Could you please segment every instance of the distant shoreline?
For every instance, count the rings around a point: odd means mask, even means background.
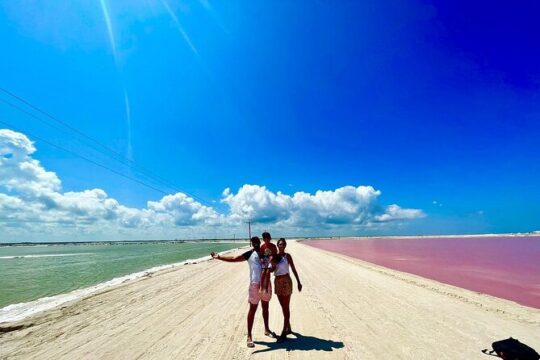
[[[461,235],[403,235],[381,236],[337,236],[315,237],[299,237],[293,238],[298,241],[309,240],[325,240],[356,239],[360,240],[365,239],[407,239],[430,238],[466,238],[489,237],[540,237],[540,232],[534,232],[532,233],[519,233],[497,234],[483,234]]]
[[[246,238],[226,238],[218,239],[202,238],[200,239],[188,239],[182,240],[178,239],[172,240],[115,240],[93,241],[68,241],[64,242],[60,241],[38,242],[25,241],[23,242],[0,242],[0,247],[7,246],[20,246],[51,245],[101,245],[105,244],[116,245],[143,244],[154,243],[154,244],[179,243],[191,243],[195,242],[200,243],[206,242],[213,243],[241,243],[250,241]],[[349,235],[317,236],[285,236],[286,239],[302,241],[302,240],[319,239],[383,239],[387,238],[391,239],[400,238],[449,238],[486,237],[507,237],[540,236],[540,231],[522,233],[466,234],[427,235],[385,235],[353,236]]]
[[[131,240],[109,241],[80,241],[58,242],[18,242],[0,243],[0,247],[11,246],[32,246],[41,245],[52,246],[59,245],[57,246],[74,245],[124,245],[147,244],[168,244],[191,243],[236,243],[240,244],[249,242],[247,239],[218,239],[214,240],[210,239],[201,239],[197,240]]]

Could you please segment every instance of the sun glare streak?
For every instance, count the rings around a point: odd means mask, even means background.
[[[106,25],[110,43],[113,54],[115,64],[122,77],[120,67],[116,45],[115,35],[113,30],[112,23],[107,4],[105,0],[100,0],[100,3]],[[132,160],[132,135],[131,112],[129,97],[123,80],[122,78],[122,83],[124,99],[124,103],[125,113],[127,125],[127,158]]]
[[[107,5],[105,1],[106,0],[100,0],[100,2],[103,13],[105,20],[109,38],[111,47],[112,49],[115,62],[118,62],[115,38],[109,13]]]
[[[178,30],[185,41],[194,53],[198,56],[199,54],[197,50],[191,41],[189,37],[182,26],[176,15],[172,10],[166,0],[161,0],[162,3],[165,8],[174,22]]]
[[[213,10],[211,5],[210,4],[207,0],[199,0],[199,1],[201,4],[202,5],[208,10]]]
[[[218,15],[215,11],[211,4],[210,4],[208,0],[199,0],[199,2],[214,20],[216,23],[225,33],[230,34],[230,33],[229,29],[225,26]]]

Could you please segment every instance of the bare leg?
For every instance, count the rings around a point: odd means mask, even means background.
[[[291,326],[290,321],[290,303],[291,295],[288,295],[286,298],[287,319],[287,334],[292,334]]]
[[[250,306],[247,318],[248,336],[247,340],[250,342],[252,341],[252,329],[253,327],[255,314],[258,306],[258,304],[251,304],[250,302]]]
[[[284,323],[282,332],[280,336],[281,337],[285,337],[290,331],[290,301],[291,295],[286,295],[288,296],[278,296],[279,301],[282,308],[284,319]]]
[[[269,285],[271,280],[270,276],[271,278],[270,272],[271,271],[267,270],[266,275],[266,282],[264,291],[267,293],[269,292]]]
[[[269,328],[269,302],[261,300],[262,308],[262,312],[265,329],[265,334],[267,334],[271,333],[271,330]]]

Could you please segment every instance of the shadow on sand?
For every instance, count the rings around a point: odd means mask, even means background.
[[[344,343],[335,341],[322,339],[311,336],[305,336],[297,332],[293,332],[294,337],[289,337],[286,341],[279,343],[274,341],[270,342],[255,341],[254,344],[267,346],[268,348],[254,351],[253,354],[266,352],[278,349],[284,349],[287,351],[297,351],[295,350],[306,351],[314,350],[319,351],[332,351],[335,349],[339,349],[344,347]]]

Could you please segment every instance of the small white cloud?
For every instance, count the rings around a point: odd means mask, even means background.
[[[421,210],[417,209],[403,209],[397,205],[395,204],[387,206],[384,214],[376,216],[376,220],[381,221],[406,220],[407,220],[425,217],[425,214]]]

